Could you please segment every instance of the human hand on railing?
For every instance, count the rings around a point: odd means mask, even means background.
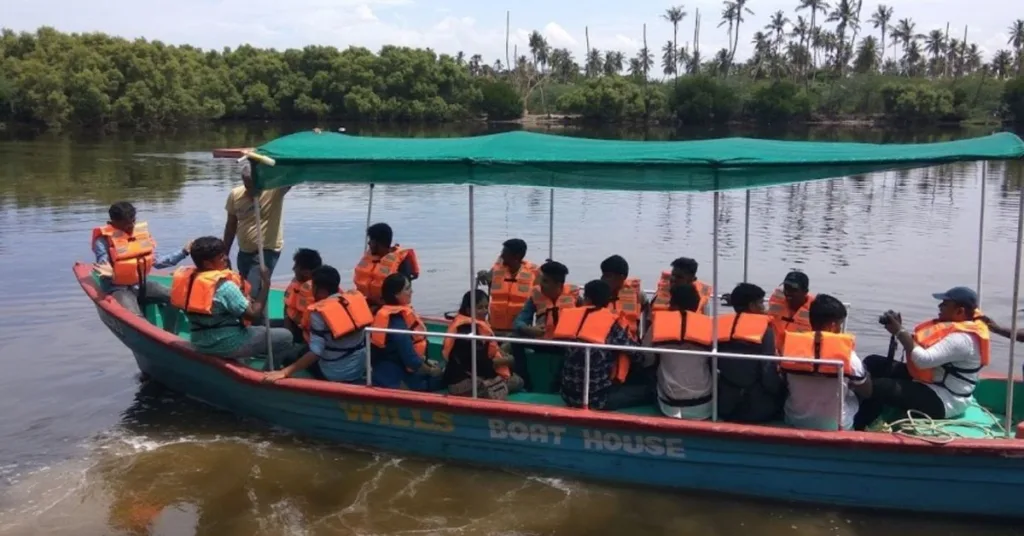
[[[262,383],[274,383],[280,380],[288,378],[288,374],[284,370],[276,371],[265,373],[262,379]]]

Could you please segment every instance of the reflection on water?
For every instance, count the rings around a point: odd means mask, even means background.
[[[43,139],[0,142],[0,272],[8,286],[0,312],[0,348],[7,359],[0,386],[0,534],[72,534],[143,533],[150,522],[156,534],[336,534],[432,533],[491,534],[777,534],[1011,534],[1010,526],[784,505],[697,494],[670,493],[396,457],[310,441],[220,412],[149,385],[139,388],[132,357],[102,326],[70,276],[70,264],[88,258],[88,230],[105,220],[106,204],[121,198],[134,200],[165,250],[201,234],[221,234],[225,194],[238,175],[234,163],[209,159],[209,147],[247,146],[288,131],[288,126],[239,131],[229,129],[160,139]],[[852,303],[850,324],[864,353],[884,350],[887,339],[874,320],[878,312],[893,306],[915,321],[935,314],[931,293],[958,284],[974,285],[982,166],[969,163],[754,190],[750,197],[750,280],[772,288],[791,267],[809,272],[813,291],[832,293]],[[574,282],[596,277],[600,260],[613,253],[623,254],[648,288],[673,258],[686,254],[701,261],[700,277],[711,279],[711,194],[561,191],[555,193],[555,256],[569,265]],[[425,273],[417,284],[416,308],[431,314],[454,308],[468,277],[466,189],[458,186],[385,186],[375,189],[373,219],[392,222],[398,241],[418,248]],[[286,206],[286,249],[313,247],[348,274],[362,250],[368,189],[359,185],[303,185],[289,194]],[[989,164],[986,182],[984,307],[992,316],[1008,321],[1019,190],[1023,180],[1021,162]],[[534,261],[548,256],[548,189],[477,188],[477,269],[492,261],[502,240],[514,235],[527,239]],[[723,288],[743,280],[744,192],[721,195],[719,274]],[[964,133],[904,135],[817,129],[790,137],[851,141],[937,141]],[[652,130],[624,137],[655,140],[691,135]],[[1005,343],[998,341],[993,369],[1006,369]],[[275,276],[278,283],[288,280],[287,261]],[[610,130],[586,135],[623,137]],[[418,128],[399,135],[430,134]]]

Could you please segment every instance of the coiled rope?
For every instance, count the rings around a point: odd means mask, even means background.
[[[957,439],[978,439],[978,435],[961,432],[951,428],[964,428],[974,430],[980,433],[982,438],[991,439],[1005,437],[1005,428],[1001,425],[1002,421],[981,405],[974,401],[971,407],[976,407],[991,419],[991,424],[984,424],[964,419],[934,419],[917,410],[908,410],[905,418],[894,421],[881,423],[876,430],[880,432],[894,434],[938,444],[947,444]]]

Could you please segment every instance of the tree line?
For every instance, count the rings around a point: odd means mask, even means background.
[[[948,30],[919,34],[913,21],[903,18],[893,24],[893,9],[882,5],[867,20],[880,34],[861,36],[861,1],[841,0],[832,8],[823,0],[799,0],[794,21],[780,10],[752,38],[754,54],[740,63],[735,57],[745,16],[753,13],[747,0],[726,0],[718,26],[727,32],[730,44],[705,60],[700,52],[700,12],[695,12],[693,40],[679,46],[680,27],[688,15],[682,6],[670,8],[661,16],[673,29],[673,38],[661,47],[660,73],[655,72],[656,57],[645,41],[636,55],[588,48],[580,64],[567,49],[550,47],[539,31],[530,34],[527,50],[488,64],[480,54],[438,54],[429,49],[387,46],[375,53],[363,47],[312,46],[281,51],[244,45],[217,51],[141,39],[129,40],[100,33],[68,34],[44,26],[33,33],[0,31],[0,122],[28,123],[53,128],[72,126],[147,130],[216,121],[337,119],[372,122],[446,122],[472,119],[511,120],[530,112],[572,114],[589,121],[703,124],[740,120],[775,123],[816,119],[867,119],[911,123],[1024,118],[1024,19],[1011,23],[1008,47],[984,62],[976,44],[949,37]]]

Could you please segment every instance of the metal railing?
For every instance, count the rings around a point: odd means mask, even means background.
[[[705,357],[712,357],[713,384],[717,383],[717,362],[719,357],[773,362],[792,361],[793,357],[772,356],[711,351],[704,351],[636,346],[627,346],[585,343],[542,339],[533,339],[453,333],[429,332],[367,327],[365,331],[366,343],[366,386],[372,386],[372,354],[371,334],[377,333],[448,338],[475,341],[492,341],[501,343],[524,344],[565,348],[581,348],[585,350],[584,359],[584,376],[583,409],[589,409],[591,351],[596,350],[636,353],[653,353],[661,355],[685,356],[690,358]],[[836,375],[837,395],[837,429],[842,430],[844,374]],[[839,360],[821,360],[816,363],[836,366],[841,370],[846,364]],[[718,390],[713,387],[711,404],[717,408]],[[473,378],[477,377],[477,366],[475,358],[471,364]],[[713,416],[712,421],[718,421],[716,412]],[[475,390],[471,398],[478,398]]]

